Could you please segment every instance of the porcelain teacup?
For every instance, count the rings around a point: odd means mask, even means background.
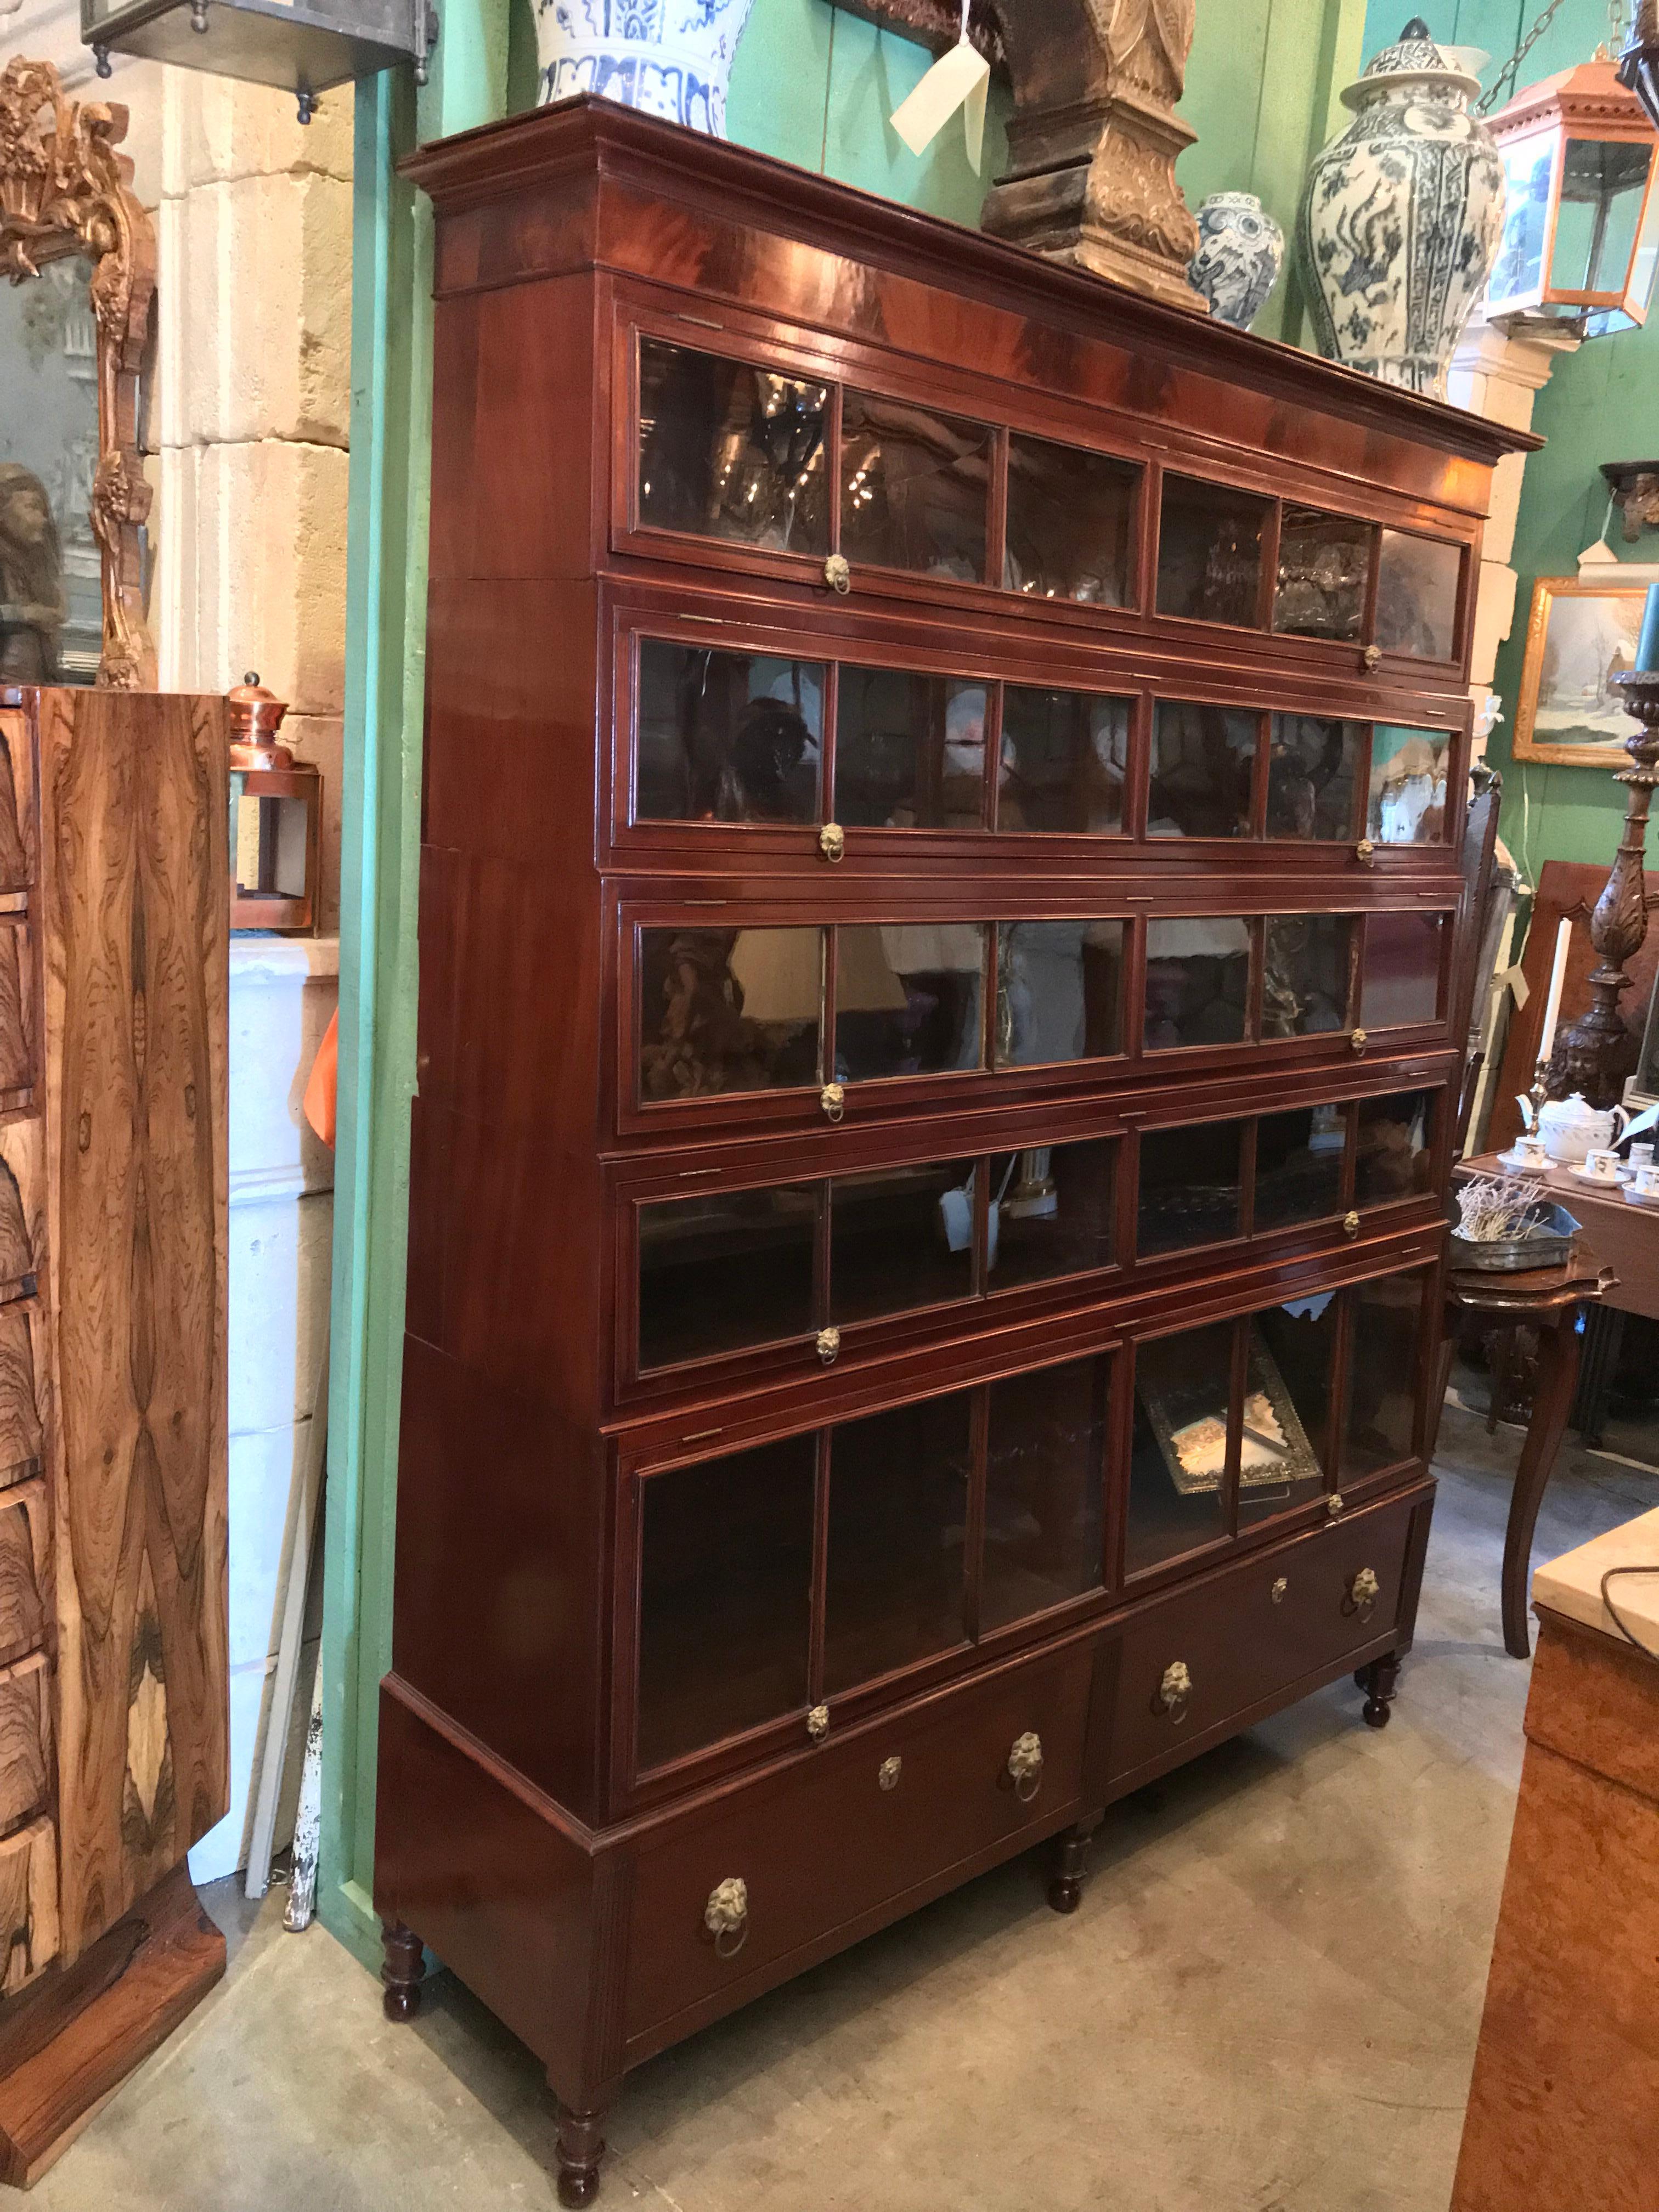
[[[1513,1157],[1519,1166],[1540,1170],[1547,1168],[1549,1164],[1549,1156],[1543,1139],[1537,1134],[1523,1133],[1517,1136],[1513,1146]]]
[[[1617,1181],[1620,1161],[1616,1151],[1605,1148],[1593,1148],[1587,1153],[1584,1164],[1584,1172],[1589,1178],[1609,1182]]]
[[[1627,1163],[1632,1169],[1638,1170],[1653,1166],[1655,1159],[1655,1146],[1652,1143],[1633,1142],[1628,1148]]]
[[[1659,1165],[1650,1160],[1636,1166],[1632,1187],[1638,1194],[1644,1198],[1659,1198]]]

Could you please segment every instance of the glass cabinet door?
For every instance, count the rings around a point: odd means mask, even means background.
[[[1376,533],[1374,525],[1288,503],[1281,510],[1279,566],[1274,594],[1273,626],[1276,633],[1340,641],[1357,641],[1360,637],[1365,595]]]
[[[1323,1104],[1260,1116],[1257,1122],[1253,1221],[1257,1234],[1340,1212],[1348,1115],[1345,1107]]]
[[[641,1372],[805,1334],[812,1329],[817,1188],[811,1182],[668,1200],[639,1206],[638,1352]]]
[[[991,1156],[986,1283],[991,1290],[1006,1289],[1108,1267],[1115,1262],[1115,1188],[1117,1140],[1106,1139],[1063,1143]]]
[[[825,443],[831,392],[823,384],[785,376],[762,367],[641,337],[638,510],[641,525],[733,542],[750,548],[823,556],[829,550],[829,514],[825,483]]]
[[[1006,1378],[989,1386],[984,1540],[980,1599],[981,1632],[1038,1613],[1098,1587],[1102,1580],[1104,1473],[1110,1358],[1103,1354]]]
[[[1243,1143],[1249,1123],[1239,1119],[1143,1130],[1140,1133],[1136,1244],[1139,1258],[1228,1240],[1240,1234]]]
[[[1061,1063],[1121,1052],[1121,1008],[1124,977],[1124,925],[1121,921],[1079,919],[1004,922],[998,925],[998,1001],[996,1012],[995,1064],[1000,1067]]]
[[[1266,925],[1261,1035],[1266,1039],[1340,1031],[1347,1027],[1352,918],[1341,915],[1311,914],[1268,917]]]
[[[1261,719],[1256,711],[1162,699],[1156,705],[1149,781],[1147,835],[1152,837],[1239,837],[1251,835],[1255,770]]]
[[[1368,1030],[1433,1022],[1439,1012],[1439,982],[1446,916],[1440,913],[1376,912],[1366,916],[1359,1022]]]
[[[1132,702],[1086,693],[1032,689],[1009,684],[1004,690],[996,822],[1000,832],[1111,834],[1122,830]]]
[[[1384,650],[1437,660],[1450,660],[1454,653],[1462,557],[1461,546],[1387,528],[1381,534],[1374,640]]]
[[[981,1017],[986,926],[966,922],[842,925],[837,931],[836,1064],[837,1080],[866,1080],[969,1070],[982,1066]]]
[[[1266,831],[1267,837],[1312,841],[1346,841],[1356,837],[1355,783],[1364,726],[1354,721],[1275,712],[1270,720]]]
[[[1322,1292],[1259,1312],[1249,1321],[1239,1467],[1238,1516],[1241,1528],[1306,1504],[1325,1490],[1339,1304],[1336,1293]]]
[[[1245,627],[1259,625],[1262,540],[1273,507],[1272,501],[1220,484],[1168,472],[1163,477],[1158,550],[1157,607],[1158,613]]]
[[[640,1616],[636,1693],[636,1766],[647,1770],[805,1706],[807,1694],[817,1446],[810,1434],[647,1477],[640,1483]]]
[[[1126,1575],[1141,1574],[1228,1534],[1228,1495],[1237,1456],[1237,1436],[1230,1418],[1235,1323],[1226,1322],[1139,1344],[1134,1351],[1134,1404],[1126,1538]]]
[[[965,1639],[965,1547],[971,1461],[971,1392],[959,1392],[842,1424],[831,1435],[829,1532],[823,1637],[823,1689],[830,1696],[951,1648]]]
[[[821,818],[819,792],[825,670],[823,664],[718,651],[645,637],[640,642],[635,753],[635,820],[738,823],[813,823]]]
[[[817,1085],[819,1078],[824,933],[818,928],[704,929],[646,927],[639,930],[639,1095],[642,1103]]]
[[[1419,1273],[1395,1274],[1359,1285],[1352,1292],[1351,1330],[1357,1353],[1351,1360],[1340,1471],[1342,1480],[1353,1480],[1397,1464],[1412,1455],[1422,1368],[1419,1354],[1425,1277]]]
[[[1141,471],[1136,465],[1096,452],[1071,447],[1019,433],[1009,434],[1003,588],[1037,597],[1113,607],[1125,606],[1131,596],[1133,524]]]
[[[1372,729],[1366,834],[1376,842],[1394,845],[1443,842],[1451,733],[1447,731],[1378,723]]]
[[[984,822],[986,691],[983,684],[902,671],[842,665],[838,676],[834,818],[845,826],[978,830]]]
[[[1153,920],[1147,923],[1144,1042],[1147,1051],[1241,1042],[1246,1036],[1250,963],[1250,928],[1243,917],[1204,916]]]
[[[960,581],[985,582],[988,496],[994,434],[987,425],[940,413],[913,401],[847,390],[842,397],[841,550],[848,560]]]
[[[1391,1203],[1427,1193],[1431,1188],[1434,1109],[1441,1093],[1423,1089],[1358,1101],[1355,1189],[1355,1205],[1364,1207]]]
[[[833,1178],[830,1188],[830,1315],[838,1326],[946,1303],[972,1295],[975,1164],[971,1159],[876,1170]]]

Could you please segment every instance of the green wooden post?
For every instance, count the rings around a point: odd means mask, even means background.
[[[345,738],[343,781],[340,1036],[331,1320],[329,1467],[325,1564],[323,1796],[318,1911],[332,1931],[367,1960],[378,1957],[378,1931],[371,1910],[378,1682],[390,1663],[391,1575],[407,1226],[410,1101],[414,1085],[416,896],[430,464],[432,227],[428,204],[396,175],[396,160],[415,144],[506,113],[509,0],[447,0],[432,81],[417,96],[409,71],[386,72],[357,87],[354,159],[354,258]]]

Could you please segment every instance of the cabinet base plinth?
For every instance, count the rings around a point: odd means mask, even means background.
[[[34,1984],[0,2002],[0,2180],[16,2188],[31,2188],[138,2064],[160,2045],[223,1975],[226,1963],[225,1937],[202,1909],[182,1863],[70,1966],[48,1968]]]

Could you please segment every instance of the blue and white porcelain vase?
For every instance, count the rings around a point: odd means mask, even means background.
[[[1443,397],[1447,369],[1458,338],[1484,291],[1501,234],[1504,191],[1504,168],[1491,134],[1467,105],[1480,81],[1449,64],[1419,19],[1413,18],[1340,97],[1355,112],[1352,122],[1314,160],[1304,189],[1297,226],[1297,246],[1322,353],[1386,381]]]
[[[717,137],[725,137],[726,96],[732,58],[754,0],[537,0],[537,35],[540,71],[539,103],[545,105],[583,92],[594,94]]]
[[[1248,329],[1272,292],[1282,264],[1285,241],[1280,227],[1255,195],[1240,191],[1212,193],[1195,211],[1200,244],[1188,269],[1188,282],[1208,301],[1212,317],[1236,327]]]

